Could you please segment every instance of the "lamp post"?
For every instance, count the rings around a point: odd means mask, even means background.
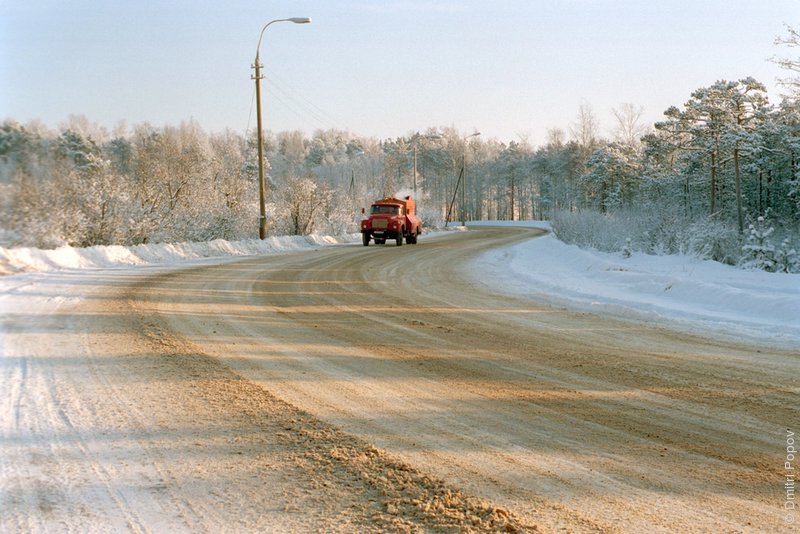
[[[255,80],[256,90],[257,121],[259,176],[259,205],[260,209],[259,226],[259,239],[266,239],[267,230],[266,217],[266,186],[264,172],[263,137],[261,103],[260,81],[262,77],[261,70],[263,66],[260,62],[260,47],[264,32],[272,24],[278,22],[291,22],[297,24],[304,24],[311,23],[311,19],[307,17],[293,17],[291,18],[273,20],[263,26],[261,30],[258,42],[254,64],[250,67],[256,71],[253,77]]]

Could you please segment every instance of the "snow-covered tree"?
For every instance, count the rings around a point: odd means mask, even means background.
[[[293,235],[305,235],[313,233],[324,219],[325,214],[330,212],[330,205],[332,198],[331,190],[321,185],[311,176],[296,176],[292,175],[286,178],[285,186],[281,191],[277,201],[276,226],[284,232]]]
[[[745,243],[742,248],[744,255],[742,262],[742,266],[747,269],[756,269],[774,272],[776,269],[776,250],[769,237],[774,233],[775,229],[767,220],[764,216],[759,216],[756,221],[749,224],[748,233]]]
[[[589,205],[603,213],[620,207],[626,203],[630,203],[635,193],[640,175],[640,161],[634,148],[628,145],[610,144],[597,149],[587,161],[588,172],[581,177],[581,184],[585,192]]]
[[[800,98],[800,29],[790,25],[786,25],[786,35],[775,38],[775,44],[797,50],[795,57],[776,57],[771,60],[790,73],[787,77],[780,80],[781,84],[788,88],[795,98]]]

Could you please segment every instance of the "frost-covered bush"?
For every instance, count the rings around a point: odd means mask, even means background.
[[[424,232],[426,228],[439,228],[445,226],[445,221],[440,210],[439,210],[434,207],[421,207],[417,204],[417,214],[422,222]]]
[[[633,250],[631,246],[631,242],[630,238],[627,238],[625,244],[622,249],[621,253],[624,258],[630,258],[633,254]]]
[[[776,262],[775,266],[776,272],[793,273],[800,273],[800,253],[798,253],[797,248],[793,246],[787,237],[776,250]]]
[[[607,252],[617,252],[626,251],[630,253],[636,251],[659,255],[683,252],[685,236],[688,232],[684,221],[669,214],[655,210],[650,211],[630,209],[601,214],[597,211],[589,210],[569,212],[565,211],[557,212],[551,221],[554,233],[562,241]]]
[[[355,211],[350,200],[336,195],[335,191],[315,179],[313,175],[301,176],[289,175],[276,196],[274,220],[274,234],[305,235],[313,233],[321,233],[339,235],[355,230]]]
[[[796,273],[800,272],[800,255],[797,251],[800,242],[797,233],[785,228],[780,227],[770,217],[770,209],[763,215],[749,222],[744,241],[741,247],[742,253],[738,263],[742,268],[762,270],[771,272]]]
[[[624,222],[620,221],[617,217],[592,210],[584,211],[557,211],[552,218],[551,223],[554,234],[562,241],[584,247],[605,251],[618,251],[627,237]]]
[[[751,269],[757,269],[773,272],[800,272],[800,258],[797,233],[784,229],[779,240],[775,226],[765,217],[760,217],[750,225],[744,241],[732,225],[710,217],[693,221],[664,211],[629,209],[605,214],[593,211],[558,212],[551,221],[554,233],[562,241],[584,247],[628,256],[637,251],[655,255],[685,254]]]
[[[740,242],[738,234],[735,229],[726,224],[712,218],[707,218],[700,221],[691,222],[688,226],[688,230],[685,238],[686,248],[684,253],[704,259],[708,259],[732,265],[737,263],[739,255],[737,249]]]

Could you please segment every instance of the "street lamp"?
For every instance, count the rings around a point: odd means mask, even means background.
[[[259,204],[260,208],[259,229],[259,239],[266,239],[267,230],[266,219],[266,192],[264,170],[263,139],[260,84],[260,81],[262,77],[261,70],[263,66],[260,62],[260,47],[264,32],[272,24],[278,22],[291,22],[297,24],[304,24],[311,23],[311,19],[307,17],[294,17],[290,18],[273,20],[263,26],[259,37],[254,64],[250,67],[256,71],[253,77],[255,80],[256,90],[258,144],[259,180]]]

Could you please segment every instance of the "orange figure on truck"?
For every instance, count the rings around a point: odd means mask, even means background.
[[[376,201],[371,205],[368,218],[362,220],[361,225],[362,241],[364,246],[368,246],[371,238],[378,244],[384,244],[387,239],[394,239],[397,246],[401,246],[404,238],[408,244],[416,244],[418,235],[422,234],[422,224],[415,211],[415,203],[410,195],[402,199],[388,197]]]

